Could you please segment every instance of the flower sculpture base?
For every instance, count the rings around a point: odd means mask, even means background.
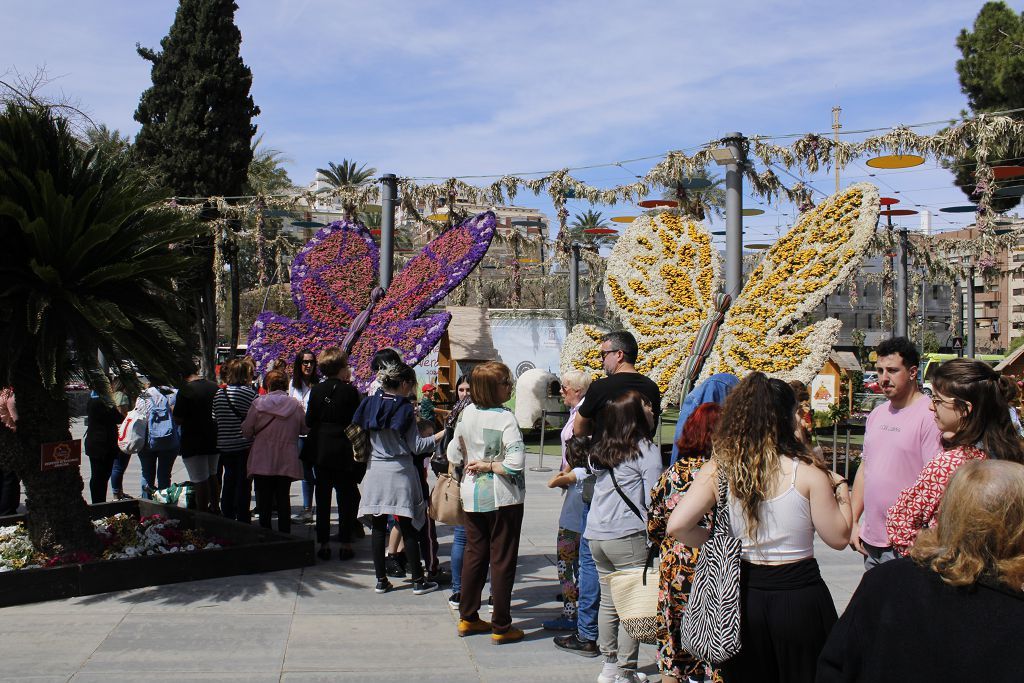
[[[100,519],[120,513],[143,517],[157,514],[180,521],[181,528],[193,529],[208,537],[223,539],[223,547],[192,552],[180,552],[121,559],[102,560],[44,568],[31,568],[0,572],[0,607],[174,583],[311,566],[315,563],[313,541],[233,521],[217,516],[141,500],[129,500],[89,506],[93,519]],[[0,526],[14,525],[25,519],[24,515],[0,517]]]

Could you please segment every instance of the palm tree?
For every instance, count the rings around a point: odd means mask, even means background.
[[[595,251],[602,246],[613,244],[616,235],[593,235],[584,231],[592,229],[605,229],[609,228],[608,222],[603,217],[601,212],[589,209],[582,214],[576,214],[569,228],[569,235],[572,240]]]
[[[253,195],[271,195],[283,192],[294,186],[283,164],[290,161],[278,150],[262,146],[263,135],[259,135],[251,144],[252,152],[252,160],[249,164],[246,185],[246,194]]]
[[[182,246],[204,229],[177,211],[159,207],[160,198],[145,190],[144,180],[129,168],[106,160],[102,149],[82,147],[72,135],[67,121],[44,110],[8,106],[0,115],[0,237],[5,247],[0,254],[0,349],[0,382],[14,387],[19,419],[14,433],[0,426],[0,467],[14,470],[24,483],[30,503],[28,530],[35,546],[47,552],[96,551],[98,545],[81,492],[83,486],[78,467],[40,472],[40,444],[70,440],[68,408],[63,388],[69,378],[80,377],[103,396],[111,390],[105,372],[109,367],[130,392],[140,388],[136,370],[161,383],[181,377],[190,359],[181,331],[187,329],[185,300],[188,295],[174,280],[183,273],[194,272],[195,264]],[[101,367],[97,354],[103,354],[108,367]]]
[[[365,164],[360,166],[357,162],[344,159],[340,165],[333,162],[328,162],[328,168],[318,168],[317,173],[322,176],[321,180],[336,191],[352,192],[368,184],[375,176],[378,171],[374,168],[367,168]],[[343,211],[345,218],[351,219],[355,213],[357,207],[355,202],[350,198],[343,195],[342,200]]]
[[[685,176],[680,175],[668,183],[662,198],[678,201],[681,211],[702,221],[710,213],[720,218],[724,217],[725,199],[725,191],[722,186],[724,180],[720,178],[713,178],[704,170],[699,170],[691,176]],[[686,189],[685,181],[694,179],[705,180],[712,182],[709,187],[698,189]]]

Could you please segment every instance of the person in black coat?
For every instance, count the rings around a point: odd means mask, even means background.
[[[359,524],[356,517],[360,501],[358,485],[365,471],[365,464],[354,462],[351,444],[345,432],[361,400],[358,390],[349,382],[350,374],[347,355],[338,347],[328,347],[322,351],[318,359],[320,370],[326,379],[311,388],[305,419],[309,430],[300,456],[304,463],[313,466],[317,484],[315,493],[316,505],[316,534],[319,545],[318,557],[325,560],[330,558],[330,517],[332,493],[336,493],[339,519],[339,559],[346,560],[354,556],[352,543]]]
[[[118,428],[122,420],[122,415],[110,396],[101,396],[93,391],[86,405],[87,426],[84,441],[85,452],[90,462],[91,473],[89,485],[92,504],[105,502],[108,482],[116,459],[120,453],[117,443],[118,439]]]
[[[962,466],[952,478],[942,502],[936,527],[921,532],[909,556],[869,569],[828,639],[818,661],[816,683],[869,681],[873,683],[893,682],[982,681],[986,683],[1021,682],[1022,666],[1012,644],[1018,641],[1024,624],[1024,465],[1008,461],[972,461]]]

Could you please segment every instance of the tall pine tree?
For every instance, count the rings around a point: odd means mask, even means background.
[[[174,21],[158,52],[137,45],[138,54],[152,63],[152,86],[143,93],[134,117],[142,126],[135,141],[136,152],[154,175],[156,181],[177,197],[237,196],[243,193],[253,152],[251,142],[256,129],[251,120],[260,113],[250,94],[253,74],[240,57],[241,33],[233,21],[237,5],[233,0],[180,0]],[[196,276],[202,283],[193,310],[206,373],[212,372],[212,361],[217,339],[212,270],[213,266],[213,234],[194,244],[202,263]]]

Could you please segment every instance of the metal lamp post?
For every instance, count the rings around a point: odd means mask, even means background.
[[[742,224],[742,175],[746,161],[744,145],[745,139],[740,132],[728,133],[722,140],[723,147],[711,150],[712,156],[718,165],[726,166],[726,243],[725,292],[735,298],[739,295],[742,285],[742,255],[743,247]]]
[[[397,192],[397,177],[393,174],[384,174],[381,179],[382,186],[381,197],[381,227],[379,276],[380,286],[385,289],[390,285],[393,273],[394,253],[395,207]]]

